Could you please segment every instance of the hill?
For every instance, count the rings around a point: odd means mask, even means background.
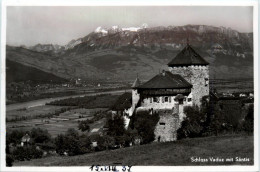
[[[154,143],[146,145],[137,146],[109,151],[105,151],[76,156],[68,157],[53,156],[40,159],[36,159],[29,161],[14,162],[14,166],[81,166],[122,164],[123,165],[133,165],[135,166],[140,165],[144,166],[161,165],[167,166],[196,165],[239,165],[237,164],[246,165],[252,165],[254,160],[253,158],[254,152],[253,136],[248,136],[231,135],[227,136],[211,137],[186,139],[174,142],[158,143]],[[235,162],[211,162],[209,158],[233,158]],[[195,158],[208,159],[208,162],[192,162],[191,157]],[[236,162],[235,157],[245,158],[249,158],[249,162]]]
[[[210,77],[219,79],[240,78],[253,78],[253,33],[241,33],[230,28],[208,26],[202,25],[187,25],[185,26],[177,26],[146,28],[138,28],[133,30],[124,28],[114,27],[107,29],[98,28],[84,37],[71,41],[65,46],[52,45],[48,44],[44,45],[38,44],[31,47],[7,47],[7,59],[21,63],[21,64],[30,65],[41,70],[54,74],[61,77],[70,78],[79,77],[85,79],[99,79],[114,80],[133,81],[138,73],[141,79],[148,80],[160,70],[167,68],[166,64],[175,57],[175,56],[185,45],[189,37],[189,42],[196,51],[210,63]]]
[[[52,83],[56,83],[65,82],[66,80],[66,79],[58,77],[52,74],[39,70],[39,69],[24,65],[21,64],[7,59],[6,62],[6,68],[7,70],[6,75],[6,82],[14,82],[27,81],[29,80],[35,83],[47,83],[51,82]]]

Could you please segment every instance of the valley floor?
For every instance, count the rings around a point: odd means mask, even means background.
[[[189,165],[187,166],[206,165],[254,165],[254,147],[253,136],[241,135],[228,135],[226,136],[195,138],[185,139],[174,142],[160,143],[154,143],[146,145],[136,146],[114,150],[91,153],[83,155],[67,157],[55,156],[47,157],[40,159],[36,159],[29,161],[24,161],[14,162],[14,166],[80,166],[103,165],[135,165],[150,166],[154,165],[159,166],[182,166]],[[233,161],[227,163],[227,159],[231,160],[233,157]],[[219,162],[220,159],[224,159],[224,162]],[[243,161],[237,161],[240,157]],[[201,158],[200,162],[195,160]],[[213,158],[217,161],[212,162]]]

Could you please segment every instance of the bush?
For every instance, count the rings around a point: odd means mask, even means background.
[[[43,151],[42,151],[38,149],[34,146],[26,146],[22,147],[17,147],[13,152],[14,159],[22,161],[27,160],[33,159],[36,158],[41,158],[43,155]]]

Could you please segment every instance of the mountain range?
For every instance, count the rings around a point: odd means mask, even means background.
[[[161,26],[149,28],[146,24],[140,27],[121,28],[117,26],[106,28],[99,27],[95,30],[84,37],[72,40],[66,45],[39,44],[29,47],[22,46],[18,47],[10,46],[6,46],[6,58],[11,61],[35,68],[42,71],[67,79],[73,78],[130,81],[134,80],[137,74],[144,80],[148,80],[160,71],[167,68],[167,63],[175,57],[188,42],[196,51],[210,63],[210,77],[217,79],[246,78],[253,78],[253,33],[241,33],[230,28],[201,25],[170,26],[166,27]]]

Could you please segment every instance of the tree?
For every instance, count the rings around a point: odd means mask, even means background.
[[[48,132],[48,130],[44,130],[40,128],[33,128],[31,131],[31,136],[34,140],[35,143],[46,143],[50,141],[51,140],[51,136]]]
[[[133,117],[134,125],[133,123],[134,128],[138,131],[138,135],[142,137],[142,144],[146,144],[151,142],[154,141],[155,137],[154,133],[155,127],[159,120],[159,115],[156,113],[152,114],[152,115],[147,111],[141,111],[143,112],[139,112]]]
[[[125,126],[123,117],[119,115],[115,115],[112,119],[112,116],[108,117],[107,123],[108,129],[107,134],[110,136],[122,136],[124,135],[126,130],[125,131]]]
[[[59,134],[55,139],[56,152],[61,155],[63,155],[66,149],[65,140],[65,136],[63,134]]]
[[[11,167],[13,164],[14,160],[12,156],[10,155],[6,155],[6,165],[7,167]]]
[[[17,147],[13,152],[14,159],[22,161],[27,160],[33,159],[36,158],[41,158],[43,155],[43,151],[42,151],[38,149],[34,146],[28,146],[24,147]]]
[[[14,130],[11,132],[7,132],[6,137],[6,143],[8,146],[11,142],[12,143],[16,145],[21,143],[21,139],[25,134],[25,132],[21,130]]]
[[[68,129],[64,136],[63,134],[57,136],[55,139],[56,150],[58,154],[63,155],[65,151],[66,152],[71,156],[73,155],[77,155],[85,153],[90,151],[91,147],[91,142],[89,138],[85,135],[83,135],[79,136],[78,132],[74,129],[70,128],[71,129]]]
[[[80,121],[78,127],[78,129],[82,131],[82,132],[87,131],[91,130],[90,129],[89,124],[88,126],[89,122],[88,120],[83,120],[85,121]]]
[[[248,109],[248,112],[245,118],[244,124],[243,127],[244,129],[248,134],[253,133],[254,127],[254,106],[252,105],[250,105]]]
[[[182,122],[181,126],[182,127],[177,130],[177,135],[178,139],[179,139],[187,137],[197,137],[201,135],[204,127],[203,128],[203,124],[206,120],[206,114],[201,112],[198,106],[188,106],[184,108],[184,112],[186,116]]]
[[[90,139],[87,135],[84,134],[79,137],[79,142],[81,149],[81,150],[83,153],[87,152],[91,152],[91,145],[92,143]]]
[[[213,132],[215,136],[216,135],[217,136],[224,128],[223,123],[225,126],[225,121],[222,113],[219,107],[217,106],[213,106],[212,109],[213,109],[212,112],[209,125],[209,130]]]

